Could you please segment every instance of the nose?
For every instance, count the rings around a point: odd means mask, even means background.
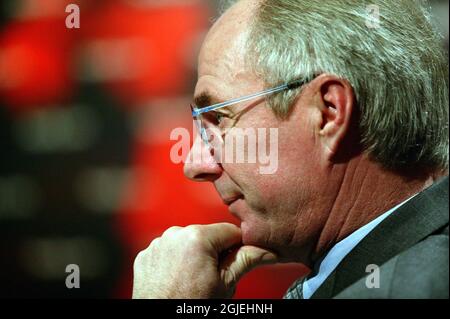
[[[219,178],[222,173],[222,167],[214,158],[209,148],[202,140],[199,136],[197,136],[189,153],[186,161],[184,165],[184,175],[191,180],[201,182],[208,181],[212,182]]]

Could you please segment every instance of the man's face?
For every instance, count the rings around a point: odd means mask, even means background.
[[[320,207],[311,199],[316,198],[324,188],[320,181],[325,180],[320,162],[321,155],[315,142],[313,125],[314,117],[320,117],[320,112],[315,112],[313,107],[295,108],[287,120],[278,119],[262,98],[232,106],[227,112],[240,115],[235,128],[274,128],[278,130],[278,168],[273,174],[261,174],[259,163],[217,163],[209,153],[198,136],[191,150],[191,155],[201,152],[207,157],[207,161],[186,163],[184,172],[188,178],[198,181],[209,181],[213,183],[219,195],[229,207],[229,211],[240,220],[244,245],[255,245],[270,249],[278,253],[282,260],[305,262],[308,257],[304,255],[312,249],[310,246],[317,238],[325,217],[320,214]],[[195,97],[203,96],[206,103],[210,105],[264,90],[263,81],[255,76],[244,63],[245,45],[248,35],[247,19],[252,16],[252,5],[242,1],[224,15],[214,26],[208,35],[202,48],[199,59],[198,80],[195,91]],[[257,138],[256,151],[259,146]]]

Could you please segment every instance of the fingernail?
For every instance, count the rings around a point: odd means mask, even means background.
[[[271,253],[266,253],[262,256],[261,261],[264,262],[268,262],[266,263],[272,262],[272,263],[277,261],[277,256],[275,254]]]

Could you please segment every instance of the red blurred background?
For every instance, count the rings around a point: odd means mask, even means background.
[[[135,255],[168,227],[219,222],[237,222],[229,214],[211,185],[193,183],[184,178],[181,164],[172,163],[169,156],[172,145],[169,135],[174,128],[183,127],[192,131],[192,123],[188,106],[196,79],[196,57],[202,40],[217,13],[217,2],[204,0],[76,0],[11,0],[2,2],[0,9],[0,237],[0,297],[69,297],[130,298],[132,285],[132,265]],[[278,265],[258,268],[245,276],[238,286],[235,298],[281,298],[291,282],[308,270],[300,265]],[[82,286],[77,291],[69,290],[64,286],[65,266],[71,263],[80,264]],[[80,9],[80,28],[66,28],[66,5],[76,3]],[[437,12],[448,5],[448,1],[434,1]]]

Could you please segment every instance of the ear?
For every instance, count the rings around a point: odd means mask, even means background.
[[[330,158],[337,154],[342,146],[344,139],[350,133],[352,117],[355,107],[355,98],[353,89],[350,83],[346,80],[337,77],[333,75],[324,75],[319,79],[318,87],[321,89],[317,91],[319,96],[319,106],[322,116],[322,120],[319,132],[320,138],[323,145],[325,147]]]

